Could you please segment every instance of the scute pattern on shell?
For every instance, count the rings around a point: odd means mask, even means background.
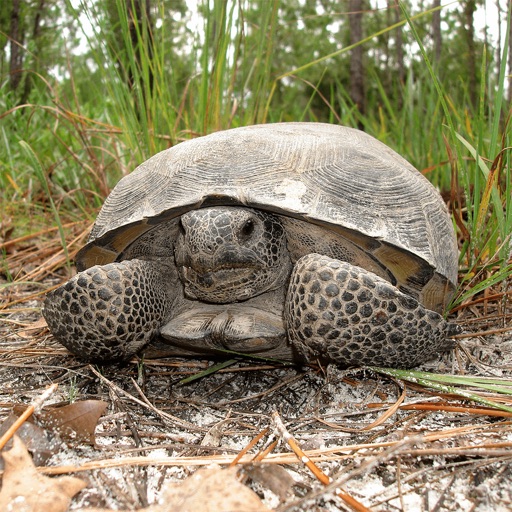
[[[201,206],[238,204],[271,211],[328,227],[334,230],[342,229],[396,248],[396,254],[391,254],[390,261],[395,261],[400,253],[414,255],[420,262],[410,273],[412,282],[418,276],[431,274],[434,268],[444,279],[436,287],[456,282],[457,252],[453,230],[446,208],[437,192],[420,173],[399,155],[369,135],[347,127],[316,123],[281,123],[232,129],[182,143],[147,160],[131,174],[120,181],[106,201],[91,234],[90,242],[77,256],[78,269],[115,261],[137,236],[159,223]]]
[[[451,347],[450,339],[459,329],[441,317],[456,284],[458,256],[453,224],[439,193],[417,170],[385,145],[356,129],[316,123],[284,123],[233,129],[191,140],[155,155],[118,183],[103,205],[87,245],[77,254],[78,275],[47,295],[42,311],[54,336],[75,354],[90,361],[125,360],[159,337],[169,343],[169,353],[233,350],[297,361],[297,355],[347,365],[413,366]]]

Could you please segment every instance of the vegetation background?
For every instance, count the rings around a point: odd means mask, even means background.
[[[443,2],[436,0],[0,0],[0,332],[0,421],[17,405],[49,397],[47,385],[61,385],[51,402],[101,402],[102,409],[86,432],[91,447],[75,436],[49,451],[57,456],[46,469],[67,474],[72,463],[92,482],[72,506],[116,503],[118,509],[148,506],[164,481],[187,479],[191,464],[235,464],[250,446],[260,460],[277,446],[269,481],[278,481],[292,470],[306,486],[283,498],[281,510],[311,510],[311,502],[323,504],[316,477],[272,437],[275,410],[302,446],[314,449],[322,466],[334,479],[331,488],[344,488],[376,510],[510,510],[512,382],[512,306],[512,196],[510,115],[512,94],[512,0],[465,0]],[[43,293],[73,274],[73,255],[83,245],[102,202],[116,182],[152,154],[190,138],[231,127],[277,121],[319,121],[359,127],[397,150],[439,187],[453,215],[460,248],[460,285],[450,310],[465,331],[455,351],[417,372],[283,367],[238,360],[212,362],[138,359],[97,369],[76,359],[49,336],[39,312]],[[167,445],[161,467],[151,453]],[[31,482],[23,486],[38,497]],[[54,427],[44,427],[45,440]],[[263,437],[264,449],[254,446]],[[234,493],[227,481],[226,494]]]
[[[454,306],[499,283],[508,291],[512,224],[510,160],[510,44],[510,1],[463,0],[442,6],[440,1],[352,0],[7,0],[0,4],[0,160],[1,234],[3,238],[3,272],[9,280],[25,278],[25,268],[8,268],[5,258],[8,240],[58,225],[63,256],[59,264],[69,263],[76,248],[78,234],[86,230],[113,184],[152,154],[188,138],[235,126],[278,121],[317,121],[343,124],[364,129],[401,153],[442,190],[451,209],[460,240],[462,281]]]

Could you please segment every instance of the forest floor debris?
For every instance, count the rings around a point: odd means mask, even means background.
[[[512,414],[485,407],[459,397],[382,375],[368,369],[344,369],[318,366],[298,367],[245,360],[183,385],[182,380],[212,366],[212,360],[134,358],[125,364],[96,367],[78,360],[52,339],[40,317],[41,291],[50,287],[57,278],[46,275],[42,283],[19,282],[2,288],[3,313],[0,322],[0,415],[4,428],[53,383],[59,387],[17,433],[28,445],[39,476],[79,478],[86,486],[70,500],[69,510],[168,510],[159,506],[162,496],[179,495],[194,478],[210,474],[218,495],[209,486],[194,497],[217,508],[239,489],[242,506],[234,510],[321,511],[354,510],[388,511],[509,510],[512,506]],[[457,349],[422,365],[422,370],[438,373],[500,377],[512,381],[512,346],[511,307],[504,299],[460,310],[457,320],[467,332],[480,332],[479,336],[461,338]],[[512,407],[510,395],[488,391],[487,397]],[[184,502],[172,510],[188,510]]]

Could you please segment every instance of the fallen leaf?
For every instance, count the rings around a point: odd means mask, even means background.
[[[264,463],[245,467],[244,469],[246,474],[254,481],[267,488],[275,494],[282,501],[286,499],[292,492],[292,488],[296,483],[295,481],[288,471],[281,466],[272,464],[264,464]]]
[[[268,512],[272,511],[264,505],[257,494],[240,482],[236,478],[237,468],[220,469],[216,467],[199,469],[193,474],[181,482],[167,484],[161,493],[158,503],[146,508],[137,510],[139,512]],[[89,508],[83,508],[76,512],[115,512],[111,509]]]
[[[224,436],[225,428],[228,423],[232,421],[229,417],[217,423],[212,427],[207,432],[201,442],[201,446],[209,446],[216,447],[220,446],[222,437]]]
[[[66,512],[71,502],[71,498],[86,486],[86,482],[78,478],[68,477],[50,478],[38,473],[24,444],[16,435],[13,439],[13,446],[10,450],[2,452],[5,467],[0,496],[0,510],[18,512]]]
[[[59,407],[52,406],[44,408],[35,415],[38,423],[45,428],[54,431],[64,439],[95,445],[95,440],[94,433],[99,419],[105,411],[107,407],[107,403],[100,400],[86,400]],[[25,409],[19,407],[15,407],[15,412],[19,414]]]
[[[58,452],[62,444],[59,436],[53,435],[49,435],[47,431],[41,427],[29,421],[27,421],[21,425],[16,434],[26,446],[32,457],[33,461],[36,466],[41,466],[52,456]],[[16,420],[18,416],[12,412],[2,423],[0,427],[0,436],[2,436]],[[3,468],[3,460],[0,460],[0,468]]]
[[[11,235],[12,235],[14,231],[14,227],[12,224],[12,217],[8,216],[3,218],[0,221],[0,246],[8,245],[7,242],[11,239]],[[6,247],[1,247],[2,250],[6,250]],[[7,251],[5,252],[9,253],[12,251]]]
[[[207,512],[265,512],[270,510],[262,502],[256,493],[240,482],[236,478],[237,469],[233,467],[225,469],[215,468],[206,468],[200,469],[186,479],[179,483],[172,483],[167,485],[159,502],[164,505],[157,512],[194,512],[198,511]]]

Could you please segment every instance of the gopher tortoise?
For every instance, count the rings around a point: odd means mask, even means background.
[[[219,354],[228,351],[295,361],[321,360],[346,365],[384,365],[410,368],[453,346],[451,338],[459,329],[441,316],[455,289],[458,255],[452,221],[438,192],[413,166],[382,143],[360,131],[346,127],[316,123],[279,123],[231,129],[183,142],[150,158],[118,183],[104,203],[86,245],[77,254],[78,274],[46,297],[42,312],[55,338],[76,355],[88,360],[104,362],[126,359],[145,348],[160,354]]]

